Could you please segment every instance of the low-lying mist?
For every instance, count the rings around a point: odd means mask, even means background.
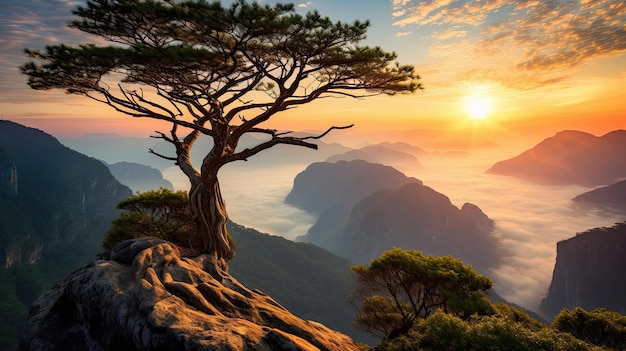
[[[488,273],[494,282],[494,288],[504,298],[531,310],[536,311],[549,286],[555,262],[557,242],[571,237],[590,228],[608,226],[625,219],[620,215],[581,207],[570,201],[573,197],[591,189],[579,186],[542,186],[503,176],[489,175],[484,172],[495,162],[511,157],[514,153],[487,151],[472,151],[472,156],[461,158],[448,158],[441,156],[419,157],[421,168],[397,167],[407,175],[416,177],[435,190],[449,197],[453,204],[460,208],[466,201],[479,206],[496,224],[495,234],[501,239],[501,249],[505,258],[504,264]],[[227,166],[220,172],[220,181],[230,218],[237,223],[260,231],[290,239],[305,234],[316,218],[302,211],[284,204],[284,199],[291,189],[295,176],[306,168],[306,164],[275,165],[267,167],[243,162]],[[176,189],[188,189],[188,183],[177,168],[168,168],[163,175],[172,182]]]

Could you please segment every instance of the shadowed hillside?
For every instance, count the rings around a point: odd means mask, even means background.
[[[26,309],[40,293],[65,275],[94,257],[101,249],[101,241],[113,218],[117,216],[116,204],[131,194],[131,190],[117,181],[102,162],[83,155],[64,146],[51,136],[39,130],[25,127],[9,121],[0,121],[0,159],[4,171],[0,172],[0,253],[2,265],[0,269],[0,338],[0,349],[14,349],[17,333],[26,315]]]

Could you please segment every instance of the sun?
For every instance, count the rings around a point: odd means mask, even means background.
[[[473,120],[479,120],[486,119],[491,111],[491,99],[487,97],[479,96],[473,96],[467,97],[464,101],[464,106],[469,118]]]

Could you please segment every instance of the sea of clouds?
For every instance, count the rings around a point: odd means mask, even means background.
[[[448,196],[454,205],[461,207],[466,201],[479,206],[496,224],[495,234],[501,241],[501,249],[505,258],[503,264],[489,272],[497,292],[507,300],[537,312],[540,301],[546,294],[552,277],[556,256],[556,243],[591,228],[611,226],[624,220],[623,216],[580,206],[571,201],[573,197],[591,189],[580,186],[542,186],[508,177],[486,174],[486,170],[496,162],[514,156],[511,152],[484,150],[472,152],[472,156],[461,158],[449,158],[441,156],[427,156],[419,159],[421,165],[418,169],[400,168],[406,175],[416,177],[435,190]],[[267,167],[249,166],[243,163],[225,167],[220,174],[220,181],[230,218],[237,223],[267,233],[293,239],[306,233],[316,219],[305,212],[284,204],[284,200],[291,189],[294,177],[308,165],[295,163]],[[188,189],[188,184],[176,167],[164,170],[164,176],[170,180],[177,189]]]

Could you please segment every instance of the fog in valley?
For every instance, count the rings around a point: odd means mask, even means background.
[[[405,140],[414,146],[424,147],[430,154],[417,156],[420,165],[390,165],[410,176],[420,179],[428,186],[450,198],[451,202],[459,208],[466,202],[475,204],[496,223],[495,235],[500,238],[505,259],[504,264],[488,273],[494,281],[494,289],[504,298],[531,310],[536,311],[550,284],[556,256],[556,243],[592,228],[609,226],[624,220],[623,215],[581,206],[573,202],[571,198],[592,189],[580,186],[544,186],[522,181],[512,177],[493,175],[485,173],[495,162],[511,158],[534,146],[528,143],[505,147],[501,145],[471,149],[454,149],[466,152],[447,156],[431,152],[448,150],[425,147],[416,142]],[[334,154],[333,147],[315,151],[293,146],[281,146],[278,152],[272,149],[258,155],[246,162],[240,161],[224,166],[220,172],[220,181],[229,216],[234,222],[259,231],[292,239],[305,234],[315,222],[316,218],[305,212],[283,203],[292,186],[294,178],[312,162],[323,161]],[[190,183],[176,166],[165,168],[155,165],[177,190],[188,190]],[[365,138],[349,145],[355,147],[365,145]],[[146,160],[154,160],[159,158],[146,154]]]
[[[416,177],[435,190],[449,197],[453,204],[460,208],[466,201],[479,206],[496,224],[495,234],[500,238],[505,257],[504,264],[490,272],[496,291],[507,300],[537,312],[540,300],[547,293],[555,263],[557,242],[571,237],[578,233],[595,227],[610,226],[624,219],[618,214],[580,206],[570,200],[574,197],[591,189],[580,186],[541,186],[510,177],[485,174],[486,170],[497,161],[512,157],[525,150],[472,150],[470,156],[462,157],[429,156],[419,157],[420,167],[395,166],[409,176]],[[295,176],[306,168],[307,164],[274,165],[266,167],[252,161],[237,163],[226,167],[220,172],[222,190],[230,217],[235,222],[270,234],[282,236],[289,239],[305,234],[316,218],[303,211],[284,204],[284,199],[291,189]],[[188,189],[188,183],[177,168],[169,168],[163,174],[179,189]],[[293,155],[297,159],[298,148],[294,146]]]

